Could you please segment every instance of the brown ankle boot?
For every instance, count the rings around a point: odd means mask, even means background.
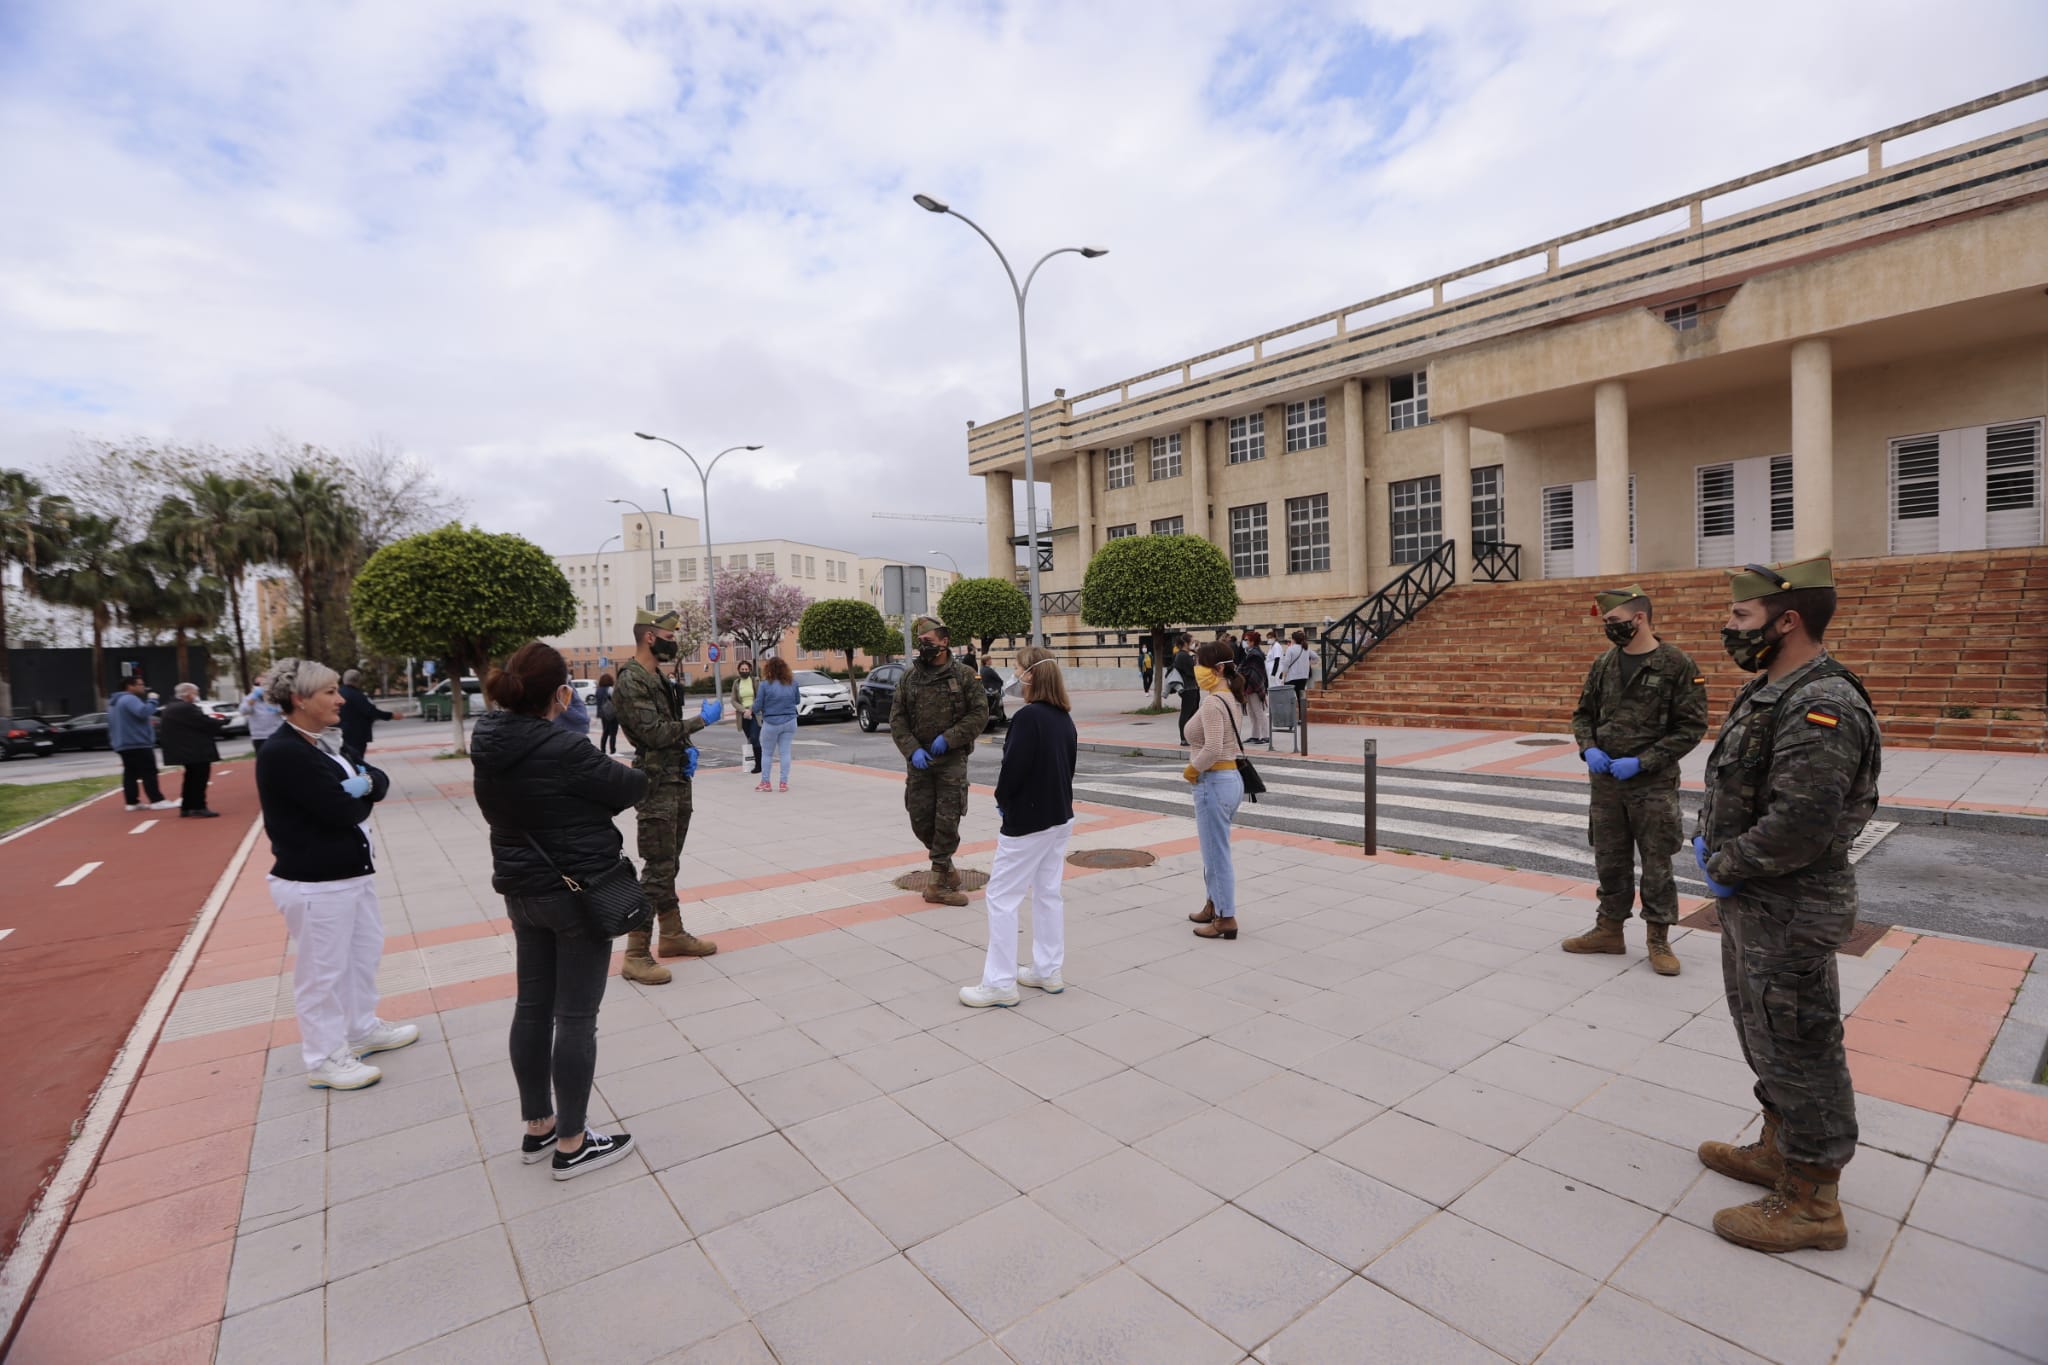
[[[641,930],[629,933],[627,947],[621,970],[621,978],[641,984],[654,985],[666,984],[672,980],[672,972],[654,960],[650,949],[651,931]]]
[[[923,900],[930,904],[953,906],[965,906],[970,902],[965,892],[957,889],[957,875],[949,865],[944,867],[934,862],[929,872],[923,894]]]
[[[1758,1201],[1719,1211],[1713,1221],[1714,1231],[1729,1242],[1765,1252],[1782,1253],[1804,1249],[1838,1250],[1846,1245],[1847,1233],[1838,1198],[1839,1168],[1828,1168],[1788,1162],[1775,1190]]]
[[[713,955],[718,951],[716,943],[691,934],[684,927],[678,910],[663,911],[659,918],[659,938],[657,944],[658,955],[664,958],[685,957],[701,957]]]
[[[1193,930],[1194,935],[1206,938],[1233,941],[1239,936],[1235,917],[1214,917],[1213,922],[1207,923]]]
[[[1206,900],[1200,913],[1191,914],[1188,918],[1193,922],[1199,924],[1208,924],[1216,918],[1213,899]]]
[[[1625,952],[1623,922],[1602,916],[1597,918],[1594,927],[1586,933],[1563,941],[1562,948],[1569,953],[1594,954],[1621,954]]]
[[[1675,976],[1681,973],[1681,963],[1668,941],[1669,926],[1661,923],[1648,923],[1647,928],[1647,950],[1650,963],[1655,973],[1665,976]]]
[[[1740,1146],[1718,1141],[1703,1142],[1697,1149],[1698,1158],[1704,1166],[1728,1177],[1775,1190],[1786,1165],[1778,1144],[1780,1121],[1776,1114],[1767,1110],[1763,1116],[1763,1130],[1756,1141]]]

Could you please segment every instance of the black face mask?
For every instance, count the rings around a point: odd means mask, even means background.
[[[1638,630],[1637,624],[1632,618],[1618,621],[1604,621],[1603,628],[1606,636],[1615,646],[1625,646],[1635,638]]]
[[[929,665],[934,664],[945,647],[939,644],[920,641],[918,647],[918,658],[924,664]]]
[[[1774,616],[1767,619],[1762,627],[1746,630],[1724,628],[1722,632],[1724,647],[1737,666],[1748,672],[1757,672],[1767,667],[1770,659],[1783,639],[1783,635],[1771,636],[1768,632],[1780,617]]]
[[[672,661],[680,654],[677,640],[657,636],[652,638],[649,643],[650,651],[655,659],[660,662]]]

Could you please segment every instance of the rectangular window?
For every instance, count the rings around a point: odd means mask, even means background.
[[[1939,549],[1939,521],[1941,508],[1940,441],[1938,434],[1892,441],[1891,452],[1890,551],[1894,554],[1934,553]]]
[[[1390,484],[1390,562],[1398,564],[1416,563],[1427,557],[1441,543],[1441,475],[1422,477]]]
[[[1989,427],[1986,433],[1986,546],[1993,549],[2035,545],[2043,542],[2043,512],[2042,421],[2036,420]]]
[[[673,580],[673,561],[665,559],[661,559],[654,562],[653,575],[655,583],[667,583]]]
[[[1231,564],[1234,576],[1240,578],[1263,577],[1269,575],[1268,527],[1267,506],[1262,503],[1230,508],[1228,513]]]
[[[1328,433],[1326,401],[1323,397],[1316,397],[1305,401],[1287,404],[1285,412],[1285,450],[1290,452],[1327,445]]]
[[[1133,487],[1135,480],[1135,448],[1131,444],[1118,448],[1105,449],[1105,488],[1110,489]]]
[[[1128,537],[1133,537],[1137,535],[1137,527],[1135,523],[1110,526],[1106,529],[1106,538],[1110,540]]]
[[[1664,321],[1675,331],[1696,330],[1699,324],[1699,305],[1694,301],[1666,308],[1663,313]]]
[[[1771,557],[1774,561],[1789,560],[1794,553],[1793,530],[1794,524],[1793,469],[1791,455],[1771,457],[1769,469]]]
[[[1156,519],[1151,522],[1151,535],[1179,535],[1184,534],[1184,518],[1179,516],[1168,518]]]
[[[815,558],[812,556],[804,556],[805,570],[805,576],[811,578],[816,578],[816,569]]]
[[[729,569],[733,571],[744,571],[748,566],[748,556],[743,553],[729,555],[727,563]]]
[[[683,581],[695,581],[698,576],[698,561],[693,557],[678,562],[681,571],[680,576]]]
[[[1288,572],[1293,573],[1326,572],[1331,568],[1329,502],[1327,493],[1287,499]]]
[[[1389,401],[1389,431],[1399,431],[1429,424],[1428,389],[1428,374],[1425,369],[1407,374],[1390,376],[1387,381]]]
[[[757,553],[754,558],[756,568],[771,571],[775,569],[775,556],[773,552]]]
[[[1263,427],[1263,411],[1230,418],[1228,425],[1227,462],[1234,465],[1263,459],[1265,455]]]
[[[1504,536],[1503,466],[1489,466],[1472,469],[1472,537],[1474,553],[1482,546],[1502,543]]]
[[[1165,436],[1151,438],[1150,459],[1150,479],[1155,481],[1179,477],[1182,473],[1182,439],[1179,432]]]

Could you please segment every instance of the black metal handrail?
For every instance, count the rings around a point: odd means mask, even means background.
[[[1322,681],[1325,688],[1417,614],[1426,605],[1452,584],[1455,578],[1455,541],[1444,540],[1428,555],[1323,631],[1320,641]]]
[[[1519,581],[1520,544],[1498,542],[1475,542],[1473,566],[1475,580],[1494,582]]]
[[[1077,589],[1046,592],[1040,594],[1041,615],[1079,615],[1082,608],[1082,590]]]

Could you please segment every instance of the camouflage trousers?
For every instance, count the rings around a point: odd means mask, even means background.
[[[1839,894],[1817,899],[1783,897],[1748,891],[1720,902],[1724,991],[1746,1060],[1757,1079],[1754,1092],[1762,1108],[1779,1116],[1781,1153],[1789,1161],[1837,1169],[1853,1157],[1858,1134],[1851,1079],[1846,1060],[1835,952],[1854,926],[1856,903],[1853,872],[1845,869],[1819,877],[1839,884]],[[1815,873],[1800,878],[1811,887]]]
[[[637,850],[642,861],[641,885],[655,914],[677,911],[679,902],[675,887],[680,855],[685,842],[693,810],[691,782],[676,782],[657,779],[637,807]]]
[[[1594,852],[1598,880],[1599,916],[1614,921],[1628,920],[1637,895],[1636,863],[1640,854],[1642,917],[1646,923],[1675,924],[1679,909],[1672,859],[1684,842],[1677,781],[1674,774],[1667,780],[1637,778],[1625,783],[1598,774],[1590,778],[1589,842]]]
[[[926,770],[909,769],[906,776],[905,804],[915,835],[928,850],[933,865],[948,869],[960,842],[959,823],[966,810],[968,794],[968,765],[964,756],[957,760],[934,761]]]

